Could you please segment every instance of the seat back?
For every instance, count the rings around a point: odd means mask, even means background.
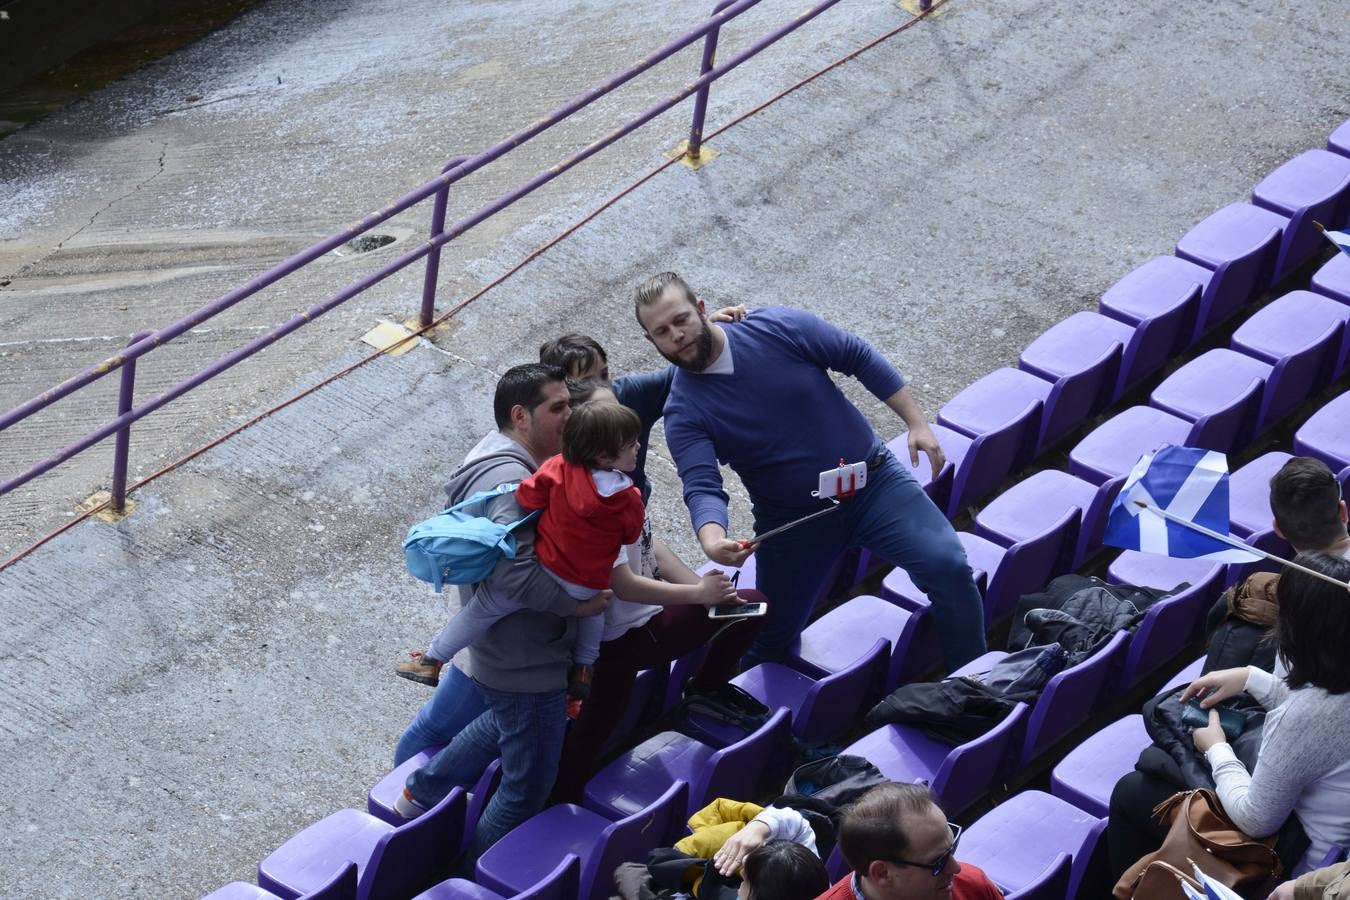
[[[1012,612],[1019,598],[1024,594],[1042,590],[1051,577],[1065,571],[1061,566],[1079,518],[1078,508],[1068,508],[1060,519],[1041,534],[1015,544],[1006,551],[994,572],[990,574],[984,597],[985,624],[998,621]]]
[[[824,741],[836,737],[853,725],[875,676],[876,670],[889,648],[889,641],[879,637],[869,650],[848,666],[815,682],[808,690],[799,709],[794,712],[792,732],[802,741]]]
[[[1109,480],[1098,487],[1087,508],[1083,512],[1077,535],[1071,563],[1064,571],[1080,569],[1087,560],[1102,549],[1102,539],[1110,508],[1124,483],[1126,476],[1121,476]]]
[[[981,501],[1009,474],[1028,462],[1034,447],[1042,405],[1039,400],[1032,400],[1011,420],[1001,428],[975,437],[955,473],[947,512],[948,516],[954,516],[965,506]]]
[[[1185,305],[1137,323],[1133,336],[1123,349],[1116,382],[1113,389],[1113,398],[1119,398],[1141,381],[1160,369],[1171,356],[1173,350],[1183,338],[1189,338],[1188,313],[1192,313],[1203,286],[1195,284],[1190,299]]]
[[[484,770],[475,784],[468,799],[464,816],[463,841],[462,846],[468,847],[472,842],[479,819],[488,802],[501,783],[501,759],[495,759]]]
[[[623,862],[645,860],[649,850],[672,843],[678,825],[683,822],[687,803],[688,785],[677,779],[660,797],[647,807],[605,828],[581,871],[578,896],[592,900],[603,900],[611,895],[612,873]]]
[[[1030,883],[1020,886],[1005,895],[1005,900],[1063,900],[1068,894],[1072,864],[1072,857],[1067,853],[1060,852],[1042,873]]]
[[[1018,703],[994,728],[977,738],[956,747],[947,755],[932,782],[931,789],[943,810],[954,817],[988,791],[1006,768],[1010,755],[1010,748],[1020,746],[1020,740],[1029,711],[1028,704]]]
[[[1268,237],[1258,246],[1244,254],[1218,264],[1201,297],[1192,343],[1197,341],[1226,320],[1240,307],[1265,291],[1271,283],[1283,229],[1272,226]]]
[[[1115,683],[1120,690],[1131,688],[1143,678],[1174,659],[1190,641],[1219,592],[1224,567],[1216,564],[1209,578],[1200,583],[1191,585],[1156,603],[1149,609],[1130,638],[1120,675]]]
[[[849,865],[843,856],[837,841],[826,862],[826,870],[829,880],[832,885],[851,872]]]
[[[418,894],[448,877],[450,865],[462,848],[467,797],[463,789],[455,788],[428,812],[395,828],[378,842],[361,876],[358,891],[360,897],[374,900],[393,900]]]
[[[705,763],[697,780],[690,786],[688,811],[691,816],[713,799],[720,797],[738,797],[755,796],[771,756],[776,748],[786,744],[790,729],[790,710],[780,707],[764,724],[741,740],[717,751]]]
[[[356,900],[358,889],[358,868],[354,862],[349,862],[343,869],[338,872],[327,882],[309,893],[303,895],[297,900]]]
[[[1112,343],[1100,356],[1081,371],[1058,379],[1052,387],[1042,412],[1035,447],[1036,454],[1044,452],[1049,446],[1089,418],[1111,401],[1122,350],[1119,343]]]
[[[580,860],[577,855],[568,853],[556,868],[533,886],[518,894],[512,900],[577,900],[580,874]]]
[[[1186,446],[1203,448],[1228,453],[1243,445],[1262,427],[1261,414],[1263,393],[1267,384],[1255,376],[1238,397],[1227,406],[1208,415],[1199,417],[1193,425],[1185,441]]]
[[[1321,387],[1324,375],[1332,368],[1340,349],[1340,339],[1343,326],[1340,322],[1333,322],[1301,351],[1282,358],[1276,362],[1266,384],[1260,408],[1258,431],[1276,423]]]
[[[1127,632],[1120,631],[1113,635],[1108,643],[1087,659],[1058,673],[1050,679],[1031,711],[1020,760],[1024,765],[1080,724],[1089,714],[1102,692],[1113,661],[1125,645],[1129,636]]]

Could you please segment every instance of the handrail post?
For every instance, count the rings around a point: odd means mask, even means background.
[[[124,512],[125,502],[130,433],[131,425],[127,424],[116,433],[111,491],[111,505],[114,512],[120,514]],[[134,391],[136,360],[132,358],[122,366],[118,404],[118,417],[127,414],[132,408]],[[127,346],[134,344],[147,337],[152,332],[145,331],[134,334],[130,339]]]
[[[710,82],[700,88],[696,94],[692,121],[685,156],[691,161],[697,161],[700,156],[707,104],[711,86]],[[700,69],[699,78],[709,72],[714,66],[718,38],[720,30],[720,26],[709,31],[706,35]],[[721,0],[713,10],[714,16],[734,0]]]
[[[424,328],[430,325],[433,319],[441,250],[443,245],[437,244],[427,256],[421,307],[419,315],[419,325]],[[443,232],[447,213],[449,188],[449,182],[436,191],[429,237],[434,240]],[[458,166],[470,157],[464,156],[452,158],[442,169],[442,175]]]

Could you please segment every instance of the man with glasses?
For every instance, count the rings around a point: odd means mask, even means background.
[[[925,785],[889,782],[869,790],[844,812],[838,839],[842,855],[853,871],[816,900],[1002,900],[1002,893],[979,868],[958,862],[955,856],[961,831],[960,826],[949,823]]]

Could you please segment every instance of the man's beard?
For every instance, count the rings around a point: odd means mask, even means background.
[[[711,364],[714,347],[712,331],[708,322],[704,318],[702,332],[695,340],[693,345],[696,349],[694,354],[691,358],[681,357],[678,353],[668,354],[663,352],[663,356],[670,362],[680,368],[695,373],[702,372]]]

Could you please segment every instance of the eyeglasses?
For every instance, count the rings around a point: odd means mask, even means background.
[[[952,841],[948,848],[938,858],[931,862],[920,863],[896,859],[884,860],[896,865],[914,867],[928,870],[933,877],[939,877],[946,868],[956,851],[962,830],[961,826],[950,822],[948,824],[952,832]]]

